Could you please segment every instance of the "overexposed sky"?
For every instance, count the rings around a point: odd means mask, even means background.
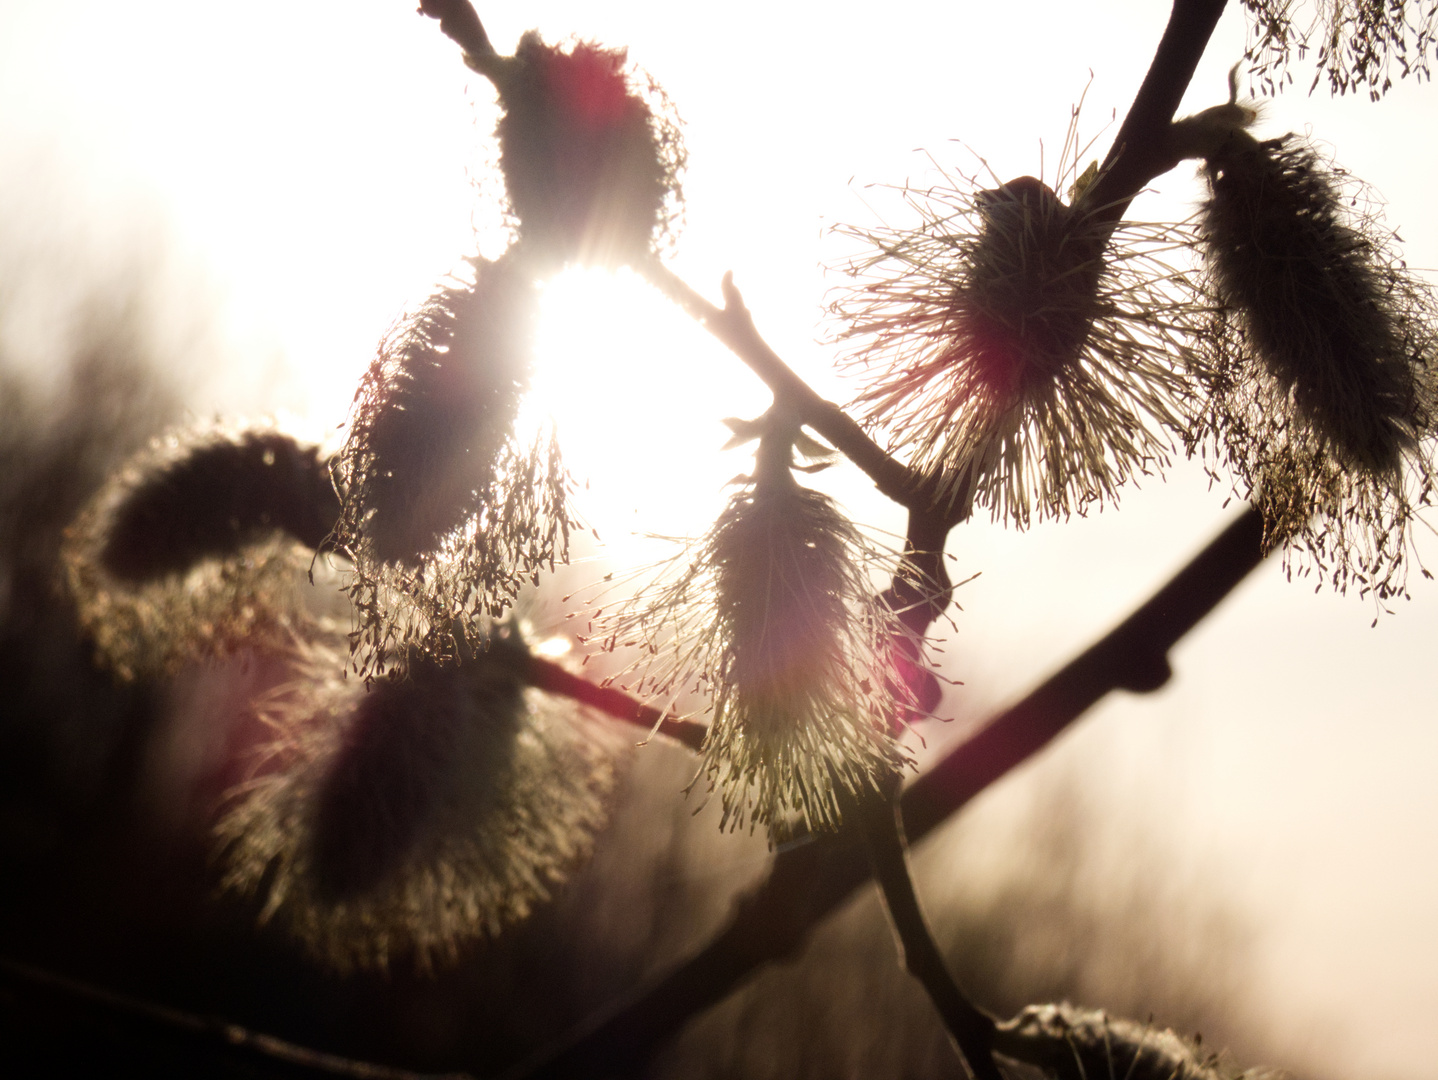
[[[334,429],[381,333],[481,239],[493,246],[492,206],[476,196],[494,111],[489,87],[409,0],[321,0],[306,4],[0,0],[0,191],[23,220],[10,235],[114,251],[151,238],[163,247],[173,295],[214,312],[220,331],[188,361],[197,413],[286,409]],[[1370,630],[1371,604],[1284,582],[1276,561],[1260,571],[1176,652],[1174,682],[1156,697],[1107,701],[1072,740],[1127,749],[1096,782],[1170,830],[1177,855],[1201,863],[1267,926],[1255,954],[1258,997],[1273,998],[1277,1039],[1322,1074],[1415,1079],[1438,1053],[1438,943],[1429,924],[1438,904],[1438,732],[1430,685],[1438,623],[1438,587],[1415,580],[1414,599]],[[1002,178],[1039,171],[1040,144],[1051,174],[1073,103],[1086,93],[1082,124],[1100,157],[1143,73],[1168,11],[1159,0],[1066,4],[737,2],[683,11],[670,2],[536,2],[481,11],[496,46],[508,52],[527,27],[621,45],[664,85],[688,128],[687,222],[673,264],[696,287],[717,299],[719,277],[731,269],[770,344],[828,395],[845,396],[816,340],[835,222],[865,222],[883,198],[864,189],[930,175],[925,148],[946,167],[972,171],[978,154]],[[538,390],[557,419],[570,464],[591,483],[581,508],[621,555],[631,533],[700,531],[746,457],[719,453],[725,416],[758,413],[767,397],[739,364],[634,280],[577,273],[550,286]],[[958,531],[950,547],[970,583],[945,664],[964,683],[950,706],[966,722],[1016,695],[1110,625],[1219,528],[1230,512],[1197,467],[1182,464],[1099,515],[1018,535],[983,523]],[[1412,266],[1438,267],[1438,216],[1431,195],[1438,90],[1405,83],[1380,104],[1303,95],[1312,69],[1296,64],[1296,86],[1268,107],[1260,135],[1307,130],[1385,197]],[[1244,36],[1235,2],[1192,84],[1184,112],[1221,102]],[[1136,217],[1186,216],[1201,191],[1184,165],[1133,205]],[[894,527],[893,514],[848,469],[827,480],[859,519]],[[22,320],[0,328],[43,356],[49,324]]]

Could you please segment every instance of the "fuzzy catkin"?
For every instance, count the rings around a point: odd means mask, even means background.
[[[896,560],[887,560],[870,545],[827,495],[799,485],[791,473],[792,444],[779,435],[762,436],[757,474],[730,498],[714,526],[646,590],[606,616],[596,615],[596,638],[606,649],[638,644],[642,652],[620,678],[631,691],[671,707],[689,694],[708,694],[712,715],[700,776],[722,801],[722,828],[764,828],[781,838],[797,823],[810,831],[838,828],[846,799],[879,790],[909,759],[896,730],[919,711],[913,687],[925,685],[914,673],[923,650],[895,648],[904,631],[896,616],[875,597],[868,570],[879,562],[892,575]]]
[[[581,41],[565,49],[543,43],[536,31],[522,37],[512,63],[498,83],[503,113],[496,130],[510,204],[518,221],[519,242],[527,255],[547,263],[580,262],[609,266],[633,262],[650,254],[657,236],[674,220],[684,153],[676,124],[651,107],[626,71],[627,53]],[[650,97],[663,102],[657,87],[650,84]]]
[[[1285,561],[1305,573],[1313,570],[1340,592],[1353,586],[1381,602],[1405,593],[1412,523],[1435,492],[1431,461],[1438,369],[1438,302],[1395,254],[1361,187],[1293,136],[1262,142],[1237,136],[1205,163],[1212,194],[1201,215],[1207,290],[1214,299],[1205,341],[1208,404],[1188,443],[1231,473],[1237,494],[1254,500],[1264,513],[1268,547],[1285,549]]]
[[[448,657],[457,650],[450,626],[503,615],[522,585],[568,557],[569,483],[555,438],[540,434],[527,444],[516,435],[515,420],[529,380],[537,285],[527,265],[508,255],[499,261],[470,260],[474,282],[456,281],[441,288],[383,344],[357,392],[348,439],[333,469],[344,498],[337,545],[355,564],[349,592],[357,617],[351,661],[365,677],[383,674],[406,656]]]
[[[1058,1077],[1093,1079],[1110,1076],[1127,1080],[1281,1080],[1276,1073],[1238,1070],[1215,1054],[1203,1051],[1199,1043],[1181,1038],[1171,1030],[1110,1016],[1101,1010],[1090,1010],[1065,1003],[1029,1006],[1014,1020],[999,1027],[995,1049],[1002,1055],[1039,1065]]]
[[[866,579],[853,558],[858,536],[827,496],[790,482],[761,482],[735,496],[715,527],[706,548],[714,576],[714,611],[720,643],[714,673],[714,715],[704,750],[704,770],[721,794],[726,822],[740,828],[748,819],[770,825],[792,810],[812,829],[836,828],[840,819],[840,791],[855,795],[880,788],[882,779],[903,762],[888,729],[894,710],[884,708],[883,692],[898,681],[882,671],[884,619],[863,626]]]
[[[1313,150],[1290,137],[1263,143],[1235,140],[1224,155],[1210,160],[1206,170],[1212,194],[1201,213],[1201,230],[1211,286],[1218,303],[1233,313],[1248,349],[1322,442],[1347,466],[1380,474],[1395,469],[1403,455],[1414,447],[1418,387],[1411,365],[1422,360],[1404,309],[1407,299],[1374,241],[1344,213],[1339,190]]]
[[[492,262],[475,257],[467,263],[474,282],[456,280],[441,287],[383,342],[356,395],[348,439],[336,462],[336,474],[345,493],[345,542],[358,559],[416,565],[471,514],[492,503],[501,453],[512,440],[512,427],[530,377],[537,292],[533,280],[510,260]]]
[[[1053,191],[1034,177],[1022,177],[989,190],[965,182],[903,194],[923,222],[913,230],[845,230],[877,249],[846,267],[855,284],[830,308],[838,323],[837,340],[849,347],[844,364],[868,383],[854,402],[887,431],[891,448],[907,450],[912,467],[940,478],[944,499],[987,507],[994,518],[1025,528],[1033,518],[1065,517],[1095,502],[1111,501],[1130,476],[1164,466],[1172,447],[1170,433],[1186,430],[1194,405],[1196,307],[1182,280],[1159,256],[1178,243],[1161,227],[1119,226],[1063,203]]]
[[[522,645],[496,637],[486,650],[459,664],[410,663],[403,680],[379,680],[370,688],[337,678],[338,658],[318,652],[296,681],[260,704],[260,715],[275,731],[275,742],[257,777],[235,793],[217,828],[224,887],[261,899],[261,920],[276,924],[318,960],[339,970],[384,967],[405,956],[421,969],[455,960],[466,943],[495,935],[527,916],[586,855],[606,815],[605,797],[613,781],[612,739],[594,722],[564,715],[521,683]]]
[[[204,558],[231,555],[246,544],[276,533],[288,534],[311,549],[319,549],[335,526],[340,507],[318,448],[300,443],[293,436],[267,428],[210,429],[171,433],[158,440],[143,458],[129,463],[115,477],[105,497],[110,503],[99,561],[115,577],[135,582],[185,569]]]
[[[204,427],[167,433],[115,471],[67,530],[60,557],[80,624],[95,644],[101,662],[125,679],[171,674],[181,665],[256,647],[285,652],[314,623],[313,604],[304,584],[315,553],[331,531],[339,506],[317,450],[269,427]]]

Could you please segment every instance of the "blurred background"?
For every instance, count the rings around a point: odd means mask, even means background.
[[[14,957],[343,1052],[431,1068],[491,1069],[700,943],[767,859],[763,842],[724,835],[680,793],[693,768],[683,753],[656,745],[634,751],[616,820],[591,865],[537,921],[440,978],[338,979],[305,966],[232,904],[211,903],[195,764],[224,747],[215,671],[169,687],[117,688],[93,672],[48,589],[58,532],[112,464],[167,424],[282,414],[290,426],[333,441],[377,341],[467,253],[502,249],[492,151],[493,93],[434,24],[400,1],[228,5],[0,2],[0,608],[4,626],[0,835],[5,949]],[[1431,914],[1438,909],[1438,730],[1430,695],[1438,590],[1418,575],[1392,614],[1288,576],[1270,560],[1175,651],[1173,681],[1151,697],[1115,696],[917,850],[919,884],[939,933],[985,1004],[1004,1012],[1058,995],[1205,1034],[1205,1044],[1312,1077],[1418,1078],[1438,1051],[1438,945]],[[1073,105],[1083,98],[1080,132],[1101,158],[1143,74],[1168,12],[1162,3],[902,6],[731,3],[693,16],[649,0],[604,5],[539,1],[480,12],[503,53],[529,28],[621,46],[664,86],[687,128],[686,220],[671,265],[707,296],[730,269],[763,334],[823,394],[844,401],[821,311],[851,242],[831,234],[833,224],[902,224],[889,185],[934,183],[937,170],[1054,176]],[[651,558],[645,534],[694,535],[706,528],[747,457],[723,452],[724,416],[755,416],[768,396],[737,361],[632,276],[573,271],[547,287],[534,409],[552,415],[582,490],[578,509],[602,538],[568,580]],[[929,752],[940,752],[1112,625],[1237,512],[1197,464],[1181,461],[1099,513],[1018,533],[978,521],[952,535],[961,607],[943,650],[948,723],[923,726]],[[954,1075],[926,1002],[895,964],[876,902],[864,897],[822,931],[802,964],[772,974],[699,1021],[656,1067],[676,1075]],[[1433,86],[1401,82],[1379,103],[1306,92],[1313,67],[1294,58],[1294,84],[1266,106],[1259,136],[1304,132],[1380,193],[1412,267],[1438,267]],[[1246,35],[1237,3],[1215,36],[1181,112],[1221,103]],[[1203,191],[1186,164],[1133,204],[1139,220],[1184,220]],[[893,530],[899,519],[847,466],[820,478],[861,522]]]

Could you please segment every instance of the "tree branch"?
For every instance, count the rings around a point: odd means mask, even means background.
[[[1263,513],[1250,505],[1191,561],[1119,625],[995,719],[912,784],[903,796],[903,814],[911,842],[923,837],[990,784],[1043,748],[1065,727],[1113,689],[1142,693],[1159,689],[1171,676],[1167,653],[1265,558]]]
[[[994,1019],[975,1006],[961,989],[935,941],[921,909],[909,869],[905,838],[898,806],[885,797],[877,796],[860,800],[853,813],[865,837],[872,872],[879,888],[907,970],[923,985],[975,1080],[1003,1080],[993,1059],[996,1025]]]
[[[911,841],[920,840],[994,781],[1038,751],[1111,689],[1145,692],[1159,688],[1169,678],[1168,651],[1256,567],[1264,558],[1262,514],[1250,506],[1180,571],[1122,623],[969,739],[907,789],[900,803]],[[864,853],[849,836],[830,834],[780,851],[768,878],[736,903],[733,920],[699,953],[610,1012],[592,1019],[565,1041],[507,1072],[508,1079],[625,1076],[635,1073],[659,1045],[671,1038],[690,1018],[723,1000],[766,964],[799,954],[812,930],[870,876]]]
[[[1227,0],[1174,0],[1170,18],[1146,75],[1093,184],[1082,196],[1082,202],[1092,207],[1101,219],[1118,223],[1134,197],[1152,180],[1173,168],[1178,162],[1167,151],[1167,131],[1225,6]]]
[[[840,407],[819,397],[772,349],[759,334],[730,273],[724,276],[722,288],[726,306],[719,308],[698,293],[655,258],[637,267],[646,279],[737,355],[801,421],[824,437],[875,482],[877,489],[904,508],[924,502],[924,484],[921,478],[882,449]]]

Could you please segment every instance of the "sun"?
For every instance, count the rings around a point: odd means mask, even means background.
[[[520,421],[521,427],[553,422],[567,466],[575,477],[577,510],[604,541],[608,555],[621,560],[648,535],[692,536],[704,531],[721,506],[726,482],[750,467],[747,455],[719,453],[730,433],[722,421],[727,415],[754,416],[768,406],[767,392],[736,360],[634,272],[570,268],[549,281],[543,288],[532,386]]]

